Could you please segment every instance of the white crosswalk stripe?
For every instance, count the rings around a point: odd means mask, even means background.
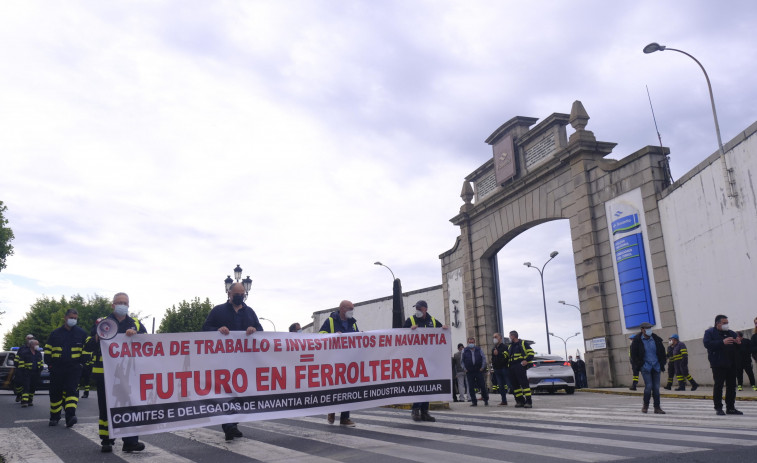
[[[381,408],[352,412],[357,428],[328,425],[322,416],[243,423],[238,424],[246,436],[226,443],[223,433],[215,427],[183,430],[143,437],[147,445],[145,451],[128,454],[121,451],[120,441],[113,448],[113,461],[157,461],[169,463],[188,463],[195,454],[211,455],[215,463],[254,460],[273,462],[330,463],[347,459],[378,461],[398,459],[429,463],[491,463],[493,454],[496,461],[523,461],[526,455],[535,461],[612,462],[646,455],[687,453],[718,449],[724,446],[757,447],[757,402],[736,404],[746,415],[716,417],[710,401],[677,399],[664,401],[662,405],[669,413],[665,415],[642,414],[638,405],[630,402],[601,408],[580,406],[554,409],[540,408],[538,403],[530,410],[507,407],[490,408],[475,414],[458,406],[452,410],[435,412],[437,423],[412,422],[409,411]],[[18,420],[13,427],[0,428],[0,452],[9,463],[60,463],[64,462],[45,442],[45,435],[36,436],[30,428],[47,429],[43,420]],[[96,417],[81,417],[79,424],[70,429],[92,444],[90,452],[99,452]]]

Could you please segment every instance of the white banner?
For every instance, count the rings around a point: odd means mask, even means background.
[[[258,332],[248,336],[243,332],[233,332],[226,336],[216,332],[205,332],[126,336],[121,333],[110,341],[101,340],[110,433],[111,438],[154,433],[226,423],[304,416],[362,409],[389,404],[450,399],[451,392],[449,330],[424,328],[415,330],[399,329],[343,334],[319,334]]]

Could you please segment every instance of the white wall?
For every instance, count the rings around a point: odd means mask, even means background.
[[[692,172],[683,184],[659,202],[659,207],[679,335],[682,340],[701,339],[705,329],[713,325],[714,317],[721,313],[727,315],[733,330],[753,329],[753,320],[757,314],[757,210],[755,192],[757,177],[757,122],[744,132],[747,138],[740,142],[738,137],[728,145],[730,149],[726,155],[728,165],[734,169],[738,195],[738,207],[726,196],[721,161],[717,158],[698,172]]]

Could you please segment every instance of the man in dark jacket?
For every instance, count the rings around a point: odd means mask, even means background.
[[[580,354],[577,354],[575,364],[576,384],[576,388],[584,388],[588,387],[587,381],[586,370],[586,366],[585,362],[581,358]]]
[[[448,326],[443,324],[427,313],[428,309],[427,303],[423,300],[419,300],[414,306],[416,313],[407,319],[404,323],[403,328],[409,328],[412,330],[419,328],[439,328],[448,329]],[[413,421],[425,421],[434,422],[437,420],[428,413],[429,406],[429,402],[418,402],[412,404],[411,413]]]
[[[703,337],[703,343],[708,352],[708,358],[713,374],[714,383],[713,390],[714,407],[717,415],[742,415],[743,413],[735,409],[736,385],[736,370],[739,364],[739,340],[737,334],[729,329],[728,318],[724,315],[717,315],[715,319],[715,326],[706,330]],[[722,395],[724,382],[726,387],[725,395],[726,411],[724,412],[722,406]]]
[[[334,333],[350,333],[359,331],[354,315],[354,304],[348,300],[342,300],[337,311],[331,313],[328,319],[324,321],[319,331],[321,334]],[[340,413],[340,425],[350,427],[355,427],[356,425],[350,418],[350,411],[344,411]],[[335,420],[335,413],[328,413],[327,420],[329,424],[333,424]]]
[[[751,355],[752,349],[752,344],[750,340],[744,337],[742,331],[738,331],[737,334],[740,341],[739,355],[740,359],[739,365],[737,369],[738,391],[742,391],[744,371],[747,375],[751,386],[754,391],[757,391],[757,385],[755,385],[755,378],[752,366],[752,359]]]
[[[19,349],[17,356],[20,360],[17,364],[16,372],[23,387],[22,399],[21,404],[22,407],[33,406],[33,401],[37,386],[40,382],[40,378],[43,367],[43,361],[42,354],[39,349],[39,342],[35,339],[30,339],[28,348],[23,350]]]
[[[652,332],[652,324],[645,322],[640,325],[641,331],[634,338],[631,345],[631,360],[633,367],[641,372],[645,385],[642,412],[647,413],[651,396],[653,398],[654,414],[665,414],[660,405],[660,374],[665,371],[666,351],[661,338]]]
[[[230,331],[245,331],[248,336],[258,331],[264,331],[254,310],[245,304],[246,292],[243,284],[238,282],[233,284],[229,287],[228,294],[228,299],[226,303],[214,307],[208,315],[202,327],[203,331],[217,331],[224,336],[228,335]],[[238,423],[226,423],[222,425],[226,441],[230,441],[237,437],[243,437],[237,426]]]
[[[511,385],[513,388],[513,394],[516,402],[515,408],[533,408],[530,385],[527,375],[527,371],[533,364],[534,351],[526,341],[519,338],[518,332],[514,330],[509,332],[510,343],[508,347],[507,358]]]
[[[47,361],[49,365],[50,377],[50,387],[49,391],[50,403],[50,413],[49,426],[56,426],[61,418],[61,411],[65,412],[66,427],[70,427],[79,422],[76,413],[78,402],[78,385],[82,367],[82,352],[88,334],[77,325],[78,321],[78,311],[74,309],[68,309],[65,314],[63,325],[52,332],[47,340],[45,350],[48,354]]]
[[[477,346],[473,337],[469,337],[467,341],[468,345],[463,352],[462,357],[462,363],[467,375],[468,385],[471,398],[471,406],[477,406],[477,397],[474,389],[478,388],[481,393],[485,406],[488,406],[489,397],[484,378],[483,372],[486,368],[485,356],[481,348]]]

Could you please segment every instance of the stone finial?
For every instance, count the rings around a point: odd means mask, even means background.
[[[583,105],[579,99],[573,102],[570,115],[569,122],[576,131],[569,137],[569,142],[580,140],[585,141],[596,141],[594,134],[590,131],[586,131],[585,128],[590,118]]]
[[[474,196],[474,192],[470,182],[468,181],[464,181],[460,197],[464,200],[464,205],[460,209],[461,212],[465,212],[473,208],[472,200]]]

